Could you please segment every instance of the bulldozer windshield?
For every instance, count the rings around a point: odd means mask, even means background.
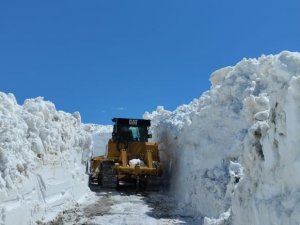
[[[114,129],[114,135],[113,133],[114,139],[121,141],[128,141],[147,142],[148,140],[148,130],[146,126],[134,126],[123,125],[119,126],[115,126]]]
[[[140,139],[140,135],[139,128],[137,127],[129,127],[130,132],[131,130],[132,135],[132,139],[135,140],[139,141]]]

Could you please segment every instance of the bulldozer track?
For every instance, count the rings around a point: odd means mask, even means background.
[[[114,189],[117,188],[118,184],[116,173],[114,172],[113,167],[114,163],[111,161],[103,161],[101,165],[101,169],[99,175],[98,181],[100,186],[103,188],[110,188]]]

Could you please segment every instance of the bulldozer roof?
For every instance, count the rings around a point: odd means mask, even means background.
[[[112,121],[113,123],[114,121],[115,125],[121,125],[138,126],[145,126],[150,127],[151,123],[151,121],[150,120],[140,119],[123,118],[113,118]]]

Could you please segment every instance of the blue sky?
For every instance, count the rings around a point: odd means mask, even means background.
[[[300,1],[294,0],[276,1],[207,0],[150,0],[98,0],[80,1],[74,0],[28,1],[4,0],[0,2],[0,91],[14,93],[20,105],[25,99],[40,96],[55,103],[57,109],[69,112],[80,111],[83,122],[103,124],[111,124],[111,117],[141,117],[145,111],[154,111],[158,105],[163,105],[166,109],[173,110],[179,105],[188,103],[194,98],[198,98],[202,92],[210,88],[209,76],[214,71],[225,66],[234,65],[244,57],[249,58],[258,57],[262,54],[276,54],[283,50],[300,51],[299,39],[300,35]]]

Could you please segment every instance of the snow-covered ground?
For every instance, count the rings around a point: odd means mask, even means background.
[[[55,219],[50,222],[43,223],[38,221],[38,225],[72,225],[76,224],[93,225],[164,225],[180,224],[197,225],[201,223],[199,219],[194,218],[190,215],[182,214],[182,211],[174,200],[165,194],[155,193],[148,193],[136,194],[134,190],[129,192],[128,190],[124,192],[120,191],[106,191],[91,193],[83,198],[85,200],[71,209],[65,210],[58,215]]]
[[[300,166],[300,153],[298,149],[300,145],[300,53],[283,52],[277,55],[262,56],[257,59],[244,59],[235,66],[221,69],[211,75],[211,89],[189,104],[180,106],[173,113],[159,106],[155,112],[145,113],[144,117],[152,120],[153,140],[160,142],[161,159],[164,163],[164,173],[166,194],[174,197],[180,207],[180,212],[173,208],[174,212],[183,215],[193,215],[197,218],[203,218],[203,225],[249,224],[254,225],[270,224],[275,225],[294,225],[300,222],[300,179],[296,174]],[[74,211],[74,215],[81,215],[83,209],[75,205],[79,202],[84,205],[91,194],[87,186],[86,161],[91,154],[97,155],[105,152],[105,144],[111,133],[112,126],[101,126],[81,123],[79,113],[70,114],[56,110],[54,104],[39,98],[26,100],[23,105],[17,104],[15,97],[11,94],[0,93],[0,225],[23,225],[45,223],[62,211],[69,213]],[[147,217],[148,207],[153,206],[149,201],[143,201],[137,196],[123,197],[115,193],[108,200],[117,206],[110,208],[117,211],[113,215],[111,211],[93,217],[93,224],[102,224],[122,215],[123,206],[128,208],[130,204],[141,209],[140,218],[148,218],[150,223],[154,217]],[[105,196],[100,195],[92,199],[103,203]],[[136,218],[134,212],[130,211],[125,219]],[[73,221],[61,217],[67,224]],[[127,205],[121,205],[125,201],[129,201]]]

